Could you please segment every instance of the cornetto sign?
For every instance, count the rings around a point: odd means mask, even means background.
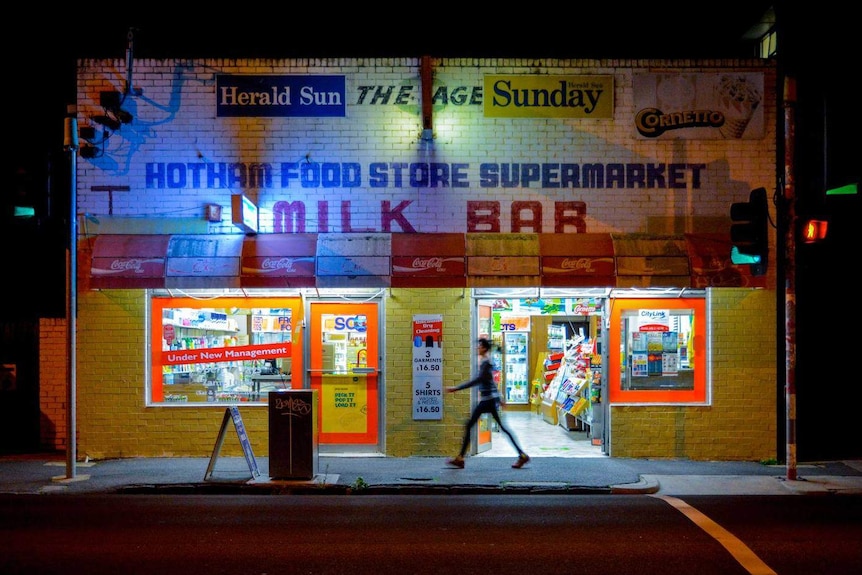
[[[346,84],[344,75],[216,75],[216,117],[346,117]]]

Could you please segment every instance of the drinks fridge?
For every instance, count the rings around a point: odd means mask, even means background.
[[[322,369],[327,373],[347,373],[347,355],[348,333],[344,332],[340,333],[324,332],[322,346]]]
[[[324,332],[322,346],[322,370],[327,373],[351,373],[357,369],[367,368],[367,351],[366,332]]]
[[[528,332],[503,332],[503,386],[501,390],[505,396],[507,404],[527,404],[529,401]]]

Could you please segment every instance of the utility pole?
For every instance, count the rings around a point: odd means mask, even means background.
[[[796,404],[796,284],[795,280],[796,268],[796,248],[795,239],[796,219],[795,152],[795,133],[796,83],[793,77],[785,75],[783,94],[784,118],[784,179],[783,202],[785,217],[785,235],[783,244],[785,249],[785,336],[786,365],[785,382],[786,436],[786,480],[797,480]]]

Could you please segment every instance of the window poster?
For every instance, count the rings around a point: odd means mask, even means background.
[[[643,332],[634,332],[631,334],[632,340],[632,351],[637,352],[647,352],[647,334]]]
[[[666,352],[662,354],[662,376],[677,376],[679,371],[679,357],[677,353]]]
[[[657,376],[662,374],[662,362],[663,340],[661,332],[648,332],[647,337],[648,367],[648,376]]]
[[[648,377],[648,356],[646,351],[636,351],[632,353],[632,377]]]
[[[321,432],[326,433],[367,433],[368,422],[365,407],[368,403],[365,378],[358,378],[348,374],[346,375],[329,375],[327,379],[327,385],[323,386],[322,403],[327,415],[321,419]]]
[[[674,376],[678,374],[679,369],[678,336],[678,332],[664,332],[662,335],[662,375],[667,376]]]
[[[442,361],[442,315],[414,315],[413,320],[412,341],[413,389],[412,398],[413,420],[437,420],[442,419],[443,408]]]

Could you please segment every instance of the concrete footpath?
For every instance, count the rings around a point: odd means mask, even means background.
[[[0,494],[86,494],[91,493],[156,494],[503,494],[637,494],[696,495],[791,495],[862,494],[862,460],[797,463],[795,480],[787,480],[787,468],[782,465],[765,465],[755,462],[718,462],[636,459],[604,457],[563,458],[554,457],[534,458],[523,469],[511,469],[512,458],[468,457],[465,469],[449,468],[444,457],[319,456],[314,477],[270,478],[267,457],[255,457],[251,466],[244,457],[192,458],[134,458],[79,462],[70,470],[63,453],[0,456]]]

